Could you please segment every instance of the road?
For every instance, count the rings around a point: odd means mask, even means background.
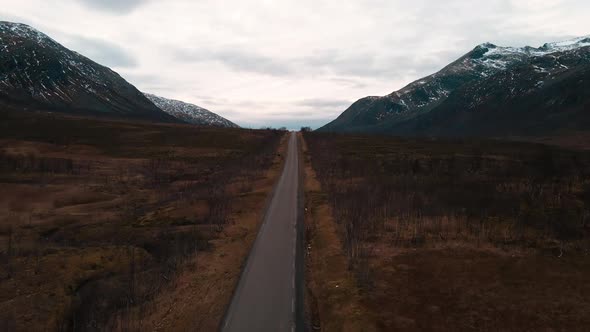
[[[283,172],[276,186],[262,225],[247,262],[222,326],[222,331],[226,332],[237,331],[270,331],[275,332],[295,330],[298,282],[296,270],[296,256],[298,244],[297,237],[297,222],[299,174],[299,168],[296,133],[290,133],[288,151]]]

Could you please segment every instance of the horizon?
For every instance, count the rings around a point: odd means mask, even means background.
[[[147,0],[137,0],[128,2],[72,0],[63,3],[50,5],[39,1],[26,1],[6,6],[0,10],[0,20],[24,23],[46,34],[61,44],[101,64],[111,68],[142,91],[201,106],[244,127],[256,128],[269,126],[296,129],[305,126],[315,129],[335,118],[354,102],[362,97],[387,95],[418,79],[436,72],[484,42],[513,47],[534,46],[588,35],[582,23],[590,5],[582,1],[529,1],[525,4],[514,1],[490,1],[482,5],[459,0],[444,4],[421,1],[410,4],[372,0],[343,5],[330,1],[300,5],[295,2],[276,4],[267,1],[253,6],[249,3],[213,2],[195,3],[179,0],[163,3]],[[450,24],[446,18],[454,12],[466,13]],[[64,17],[73,17],[81,19],[63,20]]]

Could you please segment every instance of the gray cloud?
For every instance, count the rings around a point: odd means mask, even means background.
[[[32,25],[31,21],[28,19],[24,17],[17,15],[10,14],[2,11],[0,11],[0,20],[2,21],[6,21],[18,23],[22,23],[30,25]]]
[[[137,8],[149,2],[151,0],[77,0],[82,4],[93,9],[96,9],[117,14],[126,14],[131,12]]]
[[[250,72],[275,76],[283,76],[288,75],[292,72],[289,63],[284,61],[252,52],[245,51],[239,48],[225,48],[216,50],[198,50],[178,49],[173,54],[175,59],[186,62],[219,62],[236,71]]]
[[[371,54],[348,54],[345,52],[333,50],[304,57],[299,61],[303,67],[308,67],[307,72],[312,72],[338,75],[343,77],[372,78],[386,78],[391,79],[412,76],[416,79],[433,73],[441,69],[443,64],[457,59],[468,51],[459,49],[450,52],[446,51],[433,52],[426,54],[405,55],[393,54],[387,51],[381,53]]]
[[[335,84],[342,85],[353,88],[358,89],[362,89],[367,87],[367,84],[360,81],[359,79],[355,78],[330,78],[329,81],[334,83]]]
[[[123,70],[122,72],[127,80],[134,82],[139,83],[146,87],[147,92],[151,91],[155,89],[165,88],[168,86],[161,83],[161,79],[157,75],[149,74],[137,73],[132,71],[130,72]]]
[[[350,105],[352,102],[348,100],[336,99],[306,99],[293,103],[300,106],[307,107],[315,109],[322,109],[326,108],[331,109],[341,109]]]
[[[428,75],[442,68],[441,63],[453,55],[455,60],[462,55],[461,51],[451,52],[433,52],[423,56],[397,55],[386,52],[379,54],[362,53],[358,54],[348,52],[344,50],[329,50],[308,55],[301,55],[297,57],[286,58],[272,57],[246,51],[238,47],[215,50],[196,50],[178,49],[173,52],[174,59],[185,62],[218,62],[235,71],[257,73],[272,76],[289,76],[293,77],[335,75],[341,77],[334,79],[360,89],[367,85],[359,82],[353,78],[385,78],[406,77],[410,75]]]
[[[377,55],[365,54],[352,54],[348,52],[342,52],[342,50],[326,50],[314,54],[302,57],[300,61],[303,65],[311,67],[315,70],[319,70],[336,74],[341,74],[355,76],[360,76],[373,75],[386,68],[376,68],[376,59]]]
[[[70,48],[105,66],[112,67],[119,67],[128,68],[137,66],[137,61],[133,55],[116,44],[103,40],[78,36],[70,35],[66,37],[67,41],[65,44]]]

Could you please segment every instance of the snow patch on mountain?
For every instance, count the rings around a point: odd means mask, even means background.
[[[9,32],[12,34],[15,34],[27,39],[36,41],[40,47],[53,47],[58,43],[46,35],[35,29],[25,24],[19,23],[15,23],[4,21],[0,21],[0,32],[5,34]],[[17,42],[13,40],[8,42],[16,45]],[[0,43],[5,41],[0,37]],[[3,48],[7,48],[6,44]]]
[[[180,101],[161,97],[147,93],[143,94],[158,107],[169,114],[179,119],[192,124],[216,127],[239,128],[239,126],[228,120],[208,110],[193,104],[187,103]]]
[[[529,46],[521,47],[503,47],[488,43],[480,44],[466,56],[437,73],[419,80],[388,96],[393,101],[399,104],[401,112],[414,110],[429,107],[447,97],[455,89],[445,84],[444,80],[450,77],[469,75],[473,77],[485,78],[506,70],[512,67],[526,62],[535,57],[551,56],[553,54],[567,52],[590,46],[590,35],[564,41],[547,43],[540,47],[534,48]],[[556,61],[543,66],[539,65],[535,66],[536,71],[547,75],[558,70],[568,70],[567,66]]]
[[[174,122],[174,118],[159,109],[134,87],[109,68],[102,66],[79,54],[66,48],[45,34],[25,24],[0,21],[0,97],[8,103],[27,105],[65,112],[77,112],[118,115],[147,118]]]
[[[590,48],[590,35],[559,42],[547,43],[537,48],[531,47],[503,47],[488,43],[480,44],[462,57],[435,73],[411,83],[401,89],[383,97],[371,98],[368,103],[354,103],[343,113],[348,115],[340,117],[323,127],[324,130],[333,130],[343,128],[350,128],[378,123],[394,123],[427,113],[441,105],[453,93],[458,89],[473,83],[488,80],[501,80],[507,92],[506,97],[528,94],[540,89],[552,78],[564,72],[577,63],[575,59],[587,59]],[[534,79],[527,88],[517,86],[523,82],[523,77],[515,77],[513,72],[525,71]],[[475,97],[472,108],[486,101],[488,91],[473,91],[474,94],[482,93],[480,100]]]
[[[528,46],[522,47],[503,47],[488,43],[481,44],[479,47],[487,49],[487,51],[484,56],[490,58],[498,55],[502,56],[519,55],[534,56],[538,57],[548,55],[553,53],[570,51],[584,47],[590,46],[590,35],[564,41],[547,43],[540,47],[536,48]]]
[[[25,24],[0,21],[0,42],[3,46],[0,50],[0,56],[4,58],[11,58],[13,65],[11,69],[0,78],[0,84],[6,87],[17,88],[28,87],[34,97],[46,99],[51,96],[57,94],[66,99],[70,98],[60,87],[60,83],[69,85],[69,87],[80,87],[92,93],[96,92],[89,83],[107,88],[107,83],[101,73],[94,69],[92,64],[87,58],[67,49],[43,33]],[[28,51],[32,48],[31,41],[35,42],[34,47],[51,50],[49,52],[56,52],[51,57],[46,53],[40,54],[35,51]],[[89,81],[83,82],[75,75],[66,75],[70,73],[77,73]]]

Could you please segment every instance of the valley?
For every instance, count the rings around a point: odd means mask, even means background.
[[[340,54],[332,49],[303,47],[281,33],[284,50],[264,39],[266,54],[258,54],[246,46],[259,37],[244,27],[236,40],[209,37],[218,29],[204,29],[191,17],[188,21],[200,29],[184,37],[153,24],[118,45],[48,28],[48,32],[76,46],[70,49],[28,24],[0,21],[0,331],[412,331],[586,331],[590,325],[590,97],[590,36],[576,37],[535,47],[504,47],[489,43],[448,51],[465,41],[458,39],[427,56],[390,53],[389,39],[382,58],[364,49],[372,43],[353,44],[347,33],[342,45],[361,53]],[[337,108],[351,103],[350,94],[400,81],[422,69],[385,67],[408,63],[431,70],[431,58],[440,66],[444,56],[466,53],[437,72],[414,81],[388,95],[361,98],[336,117]],[[133,6],[158,5],[150,3],[118,3],[108,21],[132,17]],[[111,69],[73,50],[79,47],[115,65]],[[326,124],[314,130],[308,125],[328,118]],[[113,69],[141,85],[141,91]],[[122,30],[139,22],[119,22]],[[310,53],[292,57],[298,47]],[[139,39],[149,46],[139,52]]]

